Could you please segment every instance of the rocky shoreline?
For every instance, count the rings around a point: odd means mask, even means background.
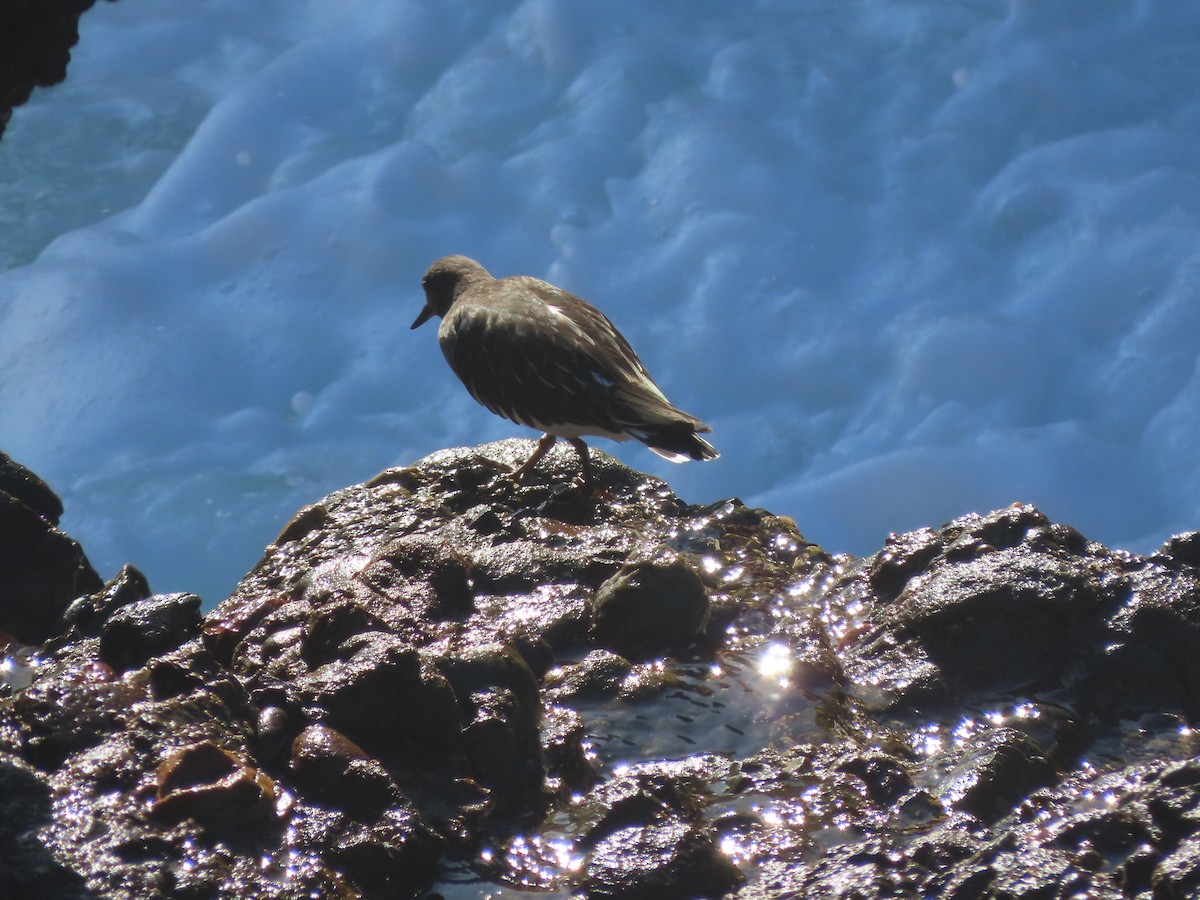
[[[62,504],[33,473],[0,456],[0,626],[6,645],[0,711],[0,897],[459,897],[527,891],[562,897],[1192,897],[1200,888],[1200,768],[1192,726],[1200,715],[1200,532],[1180,535],[1146,557],[1105,548],[1023,504],[890,538],[871,558],[834,557],[805,540],[790,520],[733,501],[687,506],[663,483],[594,452],[603,499],[584,499],[565,486],[574,460],[560,445],[527,487],[513,488],[502,474],[528,452],[528,442],[507,441],[435,454],[301,509],[231,596],[206,615],[194,594],[155,594],[132,566],[104,585],[77,544],[56,528]]]

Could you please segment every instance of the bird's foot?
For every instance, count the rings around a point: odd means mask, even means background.
[[[578,524],[595,523],[603,508],[605,498],[612,497],[609,492],[595,485],[585,485],[577,481],[555,484],[547,487],[547,493],[531,508],[535,515]]]
[[[604,502],[609,502],[614,498],[612,492],[592,480],[584,478],[575,478],[568,484],[557,487],[554,491],[554,498],[565,501],[597,503]]]

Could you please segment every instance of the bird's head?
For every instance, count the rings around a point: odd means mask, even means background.
[[[411,327],[415,329],[435,315],[441,317],[445,315],[458,297],[469,284],[482,278],[491,278],[485,268],[474,260],[462,255],[451,255],[439,259],[430,266],[421,281],[426,297],[426,303]]]

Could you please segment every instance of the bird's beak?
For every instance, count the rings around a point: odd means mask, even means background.
[[[416,329],[430,319],[435,314],[433,309],[427,302],[419,314],[410,327],[412,329]]]

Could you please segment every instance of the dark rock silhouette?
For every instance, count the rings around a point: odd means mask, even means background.
[[[732,501],[687,506],[662,483],[596,453],[597,497],[564,487],[575,462],[568,447],[556,447],[522,488],[504,476],[530,445],[511,441],[439,453],[301,509],[231,596],[203,617],[192,594],[156,595],[133,567],[67,598],[83,552],[28,557],[58,591],[31,629],[28,603],[14,590],[0,593],[0,628],[11,634],[0,693],[0,895],[65,897],[228,896],[418,896],[445,878],[596,897],[1185,897],[1200,889],[1200,767],[1193,725],[1200,711],[1200,536],[1180,535],[1146,557],[1107,549],[1023,504],[890,538],[874,557],[832,556],[804,540],[790,520]],[[55,542],[53,503],[24,470],[0,466],[0,497]]]
[[[65,79],[71,49],[78,40],[78,21],[80,16],[94,4],[94,0],[0,0],[0,137],[14,108],[26,102],[34,87],[55,85]]]
[[[4,612],[0,630],[27,644],[41,643],[59,631],[63,612],[76,597],[99,590],[103,584],[77,543],[56,528],[63,508],[56,495],[32,472],[0,452],[0,571],[3,575]]]

